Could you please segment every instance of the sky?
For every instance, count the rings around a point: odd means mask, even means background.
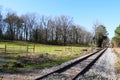
[[[0,6],[2,6],[3,11],[6,10],[11,10],[15,11],[18,15],[20,15],[28,13],[36,13],[40,15],[53,16],[53,17],[56,16],[64,15],[68,16],[73,17],[74,23],[78,24],[82,26],[87,30],[92,32],[93,30],[93,25],[97,22],[105,26],[109,34],[110,40],[114,35],[114,30],[115,30],[118,25],[119,27],[120,21],[120,0],[0,0]]]

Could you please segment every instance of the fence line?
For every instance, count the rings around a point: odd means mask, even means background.
[[[29,51],[30,50],[32,49],[34,53],[35,51],[35,45],[34,43],[33,47],[29,47],[29,45],[27,45],[27,54]]]
[[[35,44],[32,46],[28,45],[24,46],[20,47],[22,46],[10,46],[5,43],[4,47],[0,48],[0,52],[3,51],[1,52],[7,53],[9,50],[9,52],[12,51],[12,53],[17,52],[15,53],[24,52],[28,53],[31,52],[35,52]],[[33,51],[30,51],[31,50]]]

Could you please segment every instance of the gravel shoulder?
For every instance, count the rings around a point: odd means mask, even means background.
[[[119,78],[117,78],[116,73],[115,64],[117,61],[117,57],[115,53],[113,52],[112,52],[111,48],[108,48],[107,50],[100,58],[97,62],[98,63],[94,63],[96,64],[83,76],[79,76],[81,77],[78,79],[82,80],[80,79],[85,80],[90,80],[88,79],[93,80],[119,80]]]

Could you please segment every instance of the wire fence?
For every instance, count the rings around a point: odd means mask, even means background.
[[[35,52],[35,45],[34,44],[23,46],[19,45],[21,46],[13,46],[5,44],[1,46],[0,47],[0,53],[24,53]]]
[[[58,53],[56,54],[67,53],[65,54],[74,53],[72,54],[76,53],[74,54],[78,53],[76,54],[82,53],[86,53],[87,52],[87,48],[86,50],[82,50],[86,47],[72,46],[60,46],[50,45],[36,44],[32,43],[20,42],[13,42],[15,43],[9,42],[1,42],[0,45],[0,53],[50,53],[54,54]]]

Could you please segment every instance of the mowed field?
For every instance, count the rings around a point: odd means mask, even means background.
[[[33,68],[40,68],[49,67],[53,66],[58,65],[69,60],[82,56],[91,52],[91,48],[89,47],[72,46],[61,46],[47,45],[34,43],[19,41],[13,41],[11,42],[0,42],[0,69],[3,71],[12,72],[10,71],[14,72],[19,71],[24,68],[24,69]],[[87,49],[87,51],[82,51],[83,49]]]

